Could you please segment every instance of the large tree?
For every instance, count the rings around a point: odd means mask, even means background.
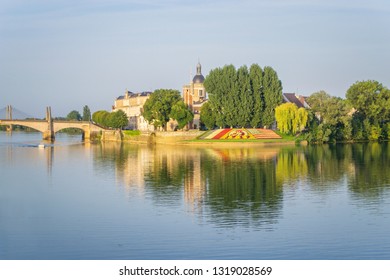
[[[75,121],[80,121],[82,118],[80,114],[77,110],[73,110],[67,115],[66,119],[68,120]]]
[[[216,114],[216,124],[220,127],[230,126],[234,126],[236,121],[236,107],[237,103],[236,80],[236,68],[232,65],[227,65],[222,68],[218,68],[211,70],[209,74],[206,78],[204,84],[209,97],[210,106],[212,107]]]
[[[338,97],[335,97],[330,95],[324,91],[318,91],[310,96],[307,101],[311,108],[312,115],[315,116],[311,121],[309,136],[311,141],[322,142],[341,140],[350,140],[352,136],[351,126],[352,128],[351,108],[346,101]]]
[[[303,108],[299,108],[293,103],[284,103],[275,108],[275,116],[279,130],[284,133],[291,134],[295,134],[299,131],[302,131],[306,126],[308,119],[308,112]]]
[[[83,108],[83,113],[82,120],[85,121],[91,121],[91,112],[88,106],[86,104]]]
[[[258,64],[252,64],[250,68],[249,77],[250,79],[251,89],[253,96],[253,108],[252,117],[250,121],[251,126],[254,128],[259,127],[262,121],[262,116],[264,108],[263,93],[263,88],[262,84],[263,76],[263,72],[261,68]]]
[[[385,87],[377,81],[369,80],[367,81],[363,81],[357,82],[350,87],[346,93],[346,97],[349,103],[359,112],[364,116],[369,119],[371,123],[389,121],[390,111],[390,90]]]
[[[248,71],[247,66],[242,66],[237,71],[233,65],[229,65],[211,70],[204,83],[208,94],[211,111],[215,114],[216,125],[220,127],[249,127],[247,126],[257,127],[261,125],[265,125],[269,126],[273,124],[275,119],[274,114],[274,110],[282,101],[282,88],[281,83],[275,71],[270,67],[264,67],[264,73],[258,64],[253,64]]]
[[[159,89],[154,91],[146,101],[143,107],[143,111],[142,115],[148,122],[156,127],[162,127],[165,131],[167,128],[167,124],[170,119],[171,115],[171,110],[174,104],[180,100],[181,100],[180,92],[176,90],[170,89]]]
[[[249,72],[246,66],[241,66],[237,71],[237,90],[236,97],[237,95],[236,116],[237,114],[236,121],[236,125],[240,127],[247,127],[250,123],[253,115],[254,105],[254,97],[251,88]]]
[[[181,129],[185,127],[189,122],[193,120],[194,114],[182,100],[180,100],[173,104],[170,115],[171,118],[176,120],[178,124],[178,128]]]
[[[214,128],[216,124],[216,115],[211,106],[210,102],[205,102],[207,103],[203,104],[200,114],[200,120],[206,127],[209,130]]]
[[[282,85],[275,70],[267,65],[264,69],[263,78],[263,88],[264,104],[263,121],[263,125],[270,127],[275,121],[275,108],[282,103],[283,98],[282,95]]]
[[[115,128],[122,129],[128,125],[129,120],[125,112],[121,110],[119,110],[115,112],[111,112],[109,118],[109,126],[113,128]]]

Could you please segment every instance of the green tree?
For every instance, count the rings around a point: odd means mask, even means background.
[[[210,102],[207,102],[202,106],[200,114],[200,120],[209,130],[214,128],[216,124],[216,119],[215,114],[211,106]]]
[[[255,128],[260,126],[262,121],[262,116],[264,108],[263,93],[262,78],[263,80],[263,72],[261,68],[258,64],[252,64],[250,68],[249,75],[251,85],[251,89],[253,96],[253,107],[252,118],[250,122],[251,126]]]
[[[96,123],[100,125],[108,127],[109,125],[109,119],[110,113],[107,111],[103,110],[99,110],[99,111],[94,112],[92,116],[92,120]]]
[[[299,131],[302,131],[306,127],[308,120],[308,112],[303,108],[299,108],[293,103],[284,103],[275,108],[275,116],[277,123],[278,128],[281,132],[289,134],[295,134]]]
[[[91,112],[88,106],[86,104],[83,108],[83,113],[82,120],[85,121],[91,121]]]
[[[178,100],[172,107],[170,117],[178,122],[178,128],[181,129],[185,127],[189,122],[193,120],[194,114],[182,100]]]
[[[216,121],[217,126],[221,127],[230,126],[234,126],[236,123],[236,107],[237,103],[236,78],[236,68],[232,65],[227,65],[222,68],[218,68],[211,70],[209,74],[206,78],[204,82],[205,88],[208,93],[210,105],[215,113]]]
[[[226,65],[222,68],[218,68],[211,70],[204,83],[209,96],[210,107],[214,113],[217,126],[222,127],[228,126],[233,127],[237,126],[246,127],[250,126],[255,127],[262,125],[271,126],[274,122],[275,118],[274,113],[275,107],[282,103],[282,86],[276,72],[270,67],[265,67],[263,72],[258,64],[253,64],[248,72],[248,67],[242,66],[237,71],[233,65]]]
[[[346,101],[338,97],[334,97],[323,91],[315,92],[306,100],[311,107],[312,114],[316,116],[317,124],[311,121],[311,125],[315,124],[315,127],[311,126],[310,129],[311,138],[313,142],[341,141],[342,140],[351,140],[353,129],[351,113],[352,109]]]
[[[385,87],[377,81],[369,80],[367,81],[361,81],[354,84],[347,90],[346,97],[351,106],[363,115],[364,117],[369,119],[371,124],[373,123],[389,121],[390,99],[390,90]]]
[[[147,100],[144,105],[142,114],[145,119],[156,127],[161,127],[166,131],[168,121],[170,120],[171,110],[174,104],[181,99],[180,92],[176,90],[168,89],[158,89],[153,92]]]
[[[264,67],[263,80],[263,94],[264,102],[263,121],[263,125],[270,127],[274,123],[275,119],[275,108],[282,103],[283,98],[282,95],[282,84],[278,77],[276,72],[272,67],[266,66],[268,67]]]
[[[80,121],[82,118],[80,114],[77,110],[74,110],[72,111],[68,114],[66,118],[67,120],[76,121]]]
[[[306,127],[307,126],[309,117],[308,112],[305,108],[302,107],[298,109],[295,117],[295,121],[298,131],[303,131]]]
[[[111,112],[109,116],[109,126],[113,128],[122,129],[129,124],[128,123],[129,120],[125,112],[121,110],[119,110],[115,112]]]
[[[236,78],[237,86],[237,94],[236,92],[237,99],[236,114],[237,112],[236,120],[236,124],[241,127],[247,127],[250,123],[253,114],[254,108],[254,97],[251,88],[249,72],[246,66],[241,66],[237,71],[237,80]]]

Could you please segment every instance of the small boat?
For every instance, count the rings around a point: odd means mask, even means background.
[[[45,148],[45,145],[44,144],[40,144],[39,143],[38,148],[43,149]]]

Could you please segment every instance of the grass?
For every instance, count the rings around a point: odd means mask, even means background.
[[[141,132],[138,130],[123,130],[122,133],[127,136],[137,136],[141,135]]]

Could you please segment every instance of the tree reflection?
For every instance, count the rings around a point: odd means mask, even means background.
[[[267,159],[255,156],[237,157],[224,157],[218,160],[205,154],[202,159],[202,172],[204,172],[207,183],[207,198],[206,202],[214,222],[225,227],[233,227],[238,224],[242,226],[249,226],[254,223],[257,228],[264,225],[268,225],[276,223],[281,208],[282,192],[282,185],[277,183],[275,163],[276,152],[273,157]],[[248,155],[252,152],[243,149],[235,152]],[[223,154],[228,154],[225,150]]]
[[[380,197],[384,189],[389,187],[390,181],[390,147],[388,143],[366,143],[362,144],[351,145],[352,155],[352,163],[350,172],[348,174],[349,186],[352,191],[362,197],[370,199]]]
[[[116,178],[129,192],[135,190],[147,197],[157,204],[167,207],[185,205],[189,211],[200,217],[207,217],[218,226],[231,227],[237,225],[260,228],[270,227],[277,222],[282,206],[284,188],[290,188],[302,184],[313,190],[330,193],[335,189],[348,187],[349,191],[366,199],[379,198],[383,189],[388,187],[390,182],[390,149],[388,144],[373,143],[369,144],[333,145],[324,145],[301,147],[277,148],[229,148],[225,149],[166,146],[155,146],[151,147],[112,143],[104,143],[94,146],[95,167],[101,175],[115,174]]]

